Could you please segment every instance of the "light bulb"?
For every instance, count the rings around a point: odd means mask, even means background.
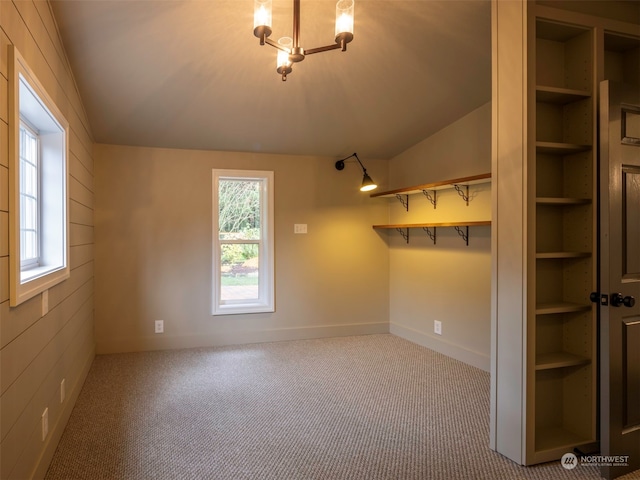
[[[354,28],[354,0],[339,0],[336,5],[336,18],[335,33],[336,37],[341,36],[341,34],[351,34],[350,36],[352,39]]]
[[[263,26],[272,27],[272,0],[254,0],[254,29],[257,27]]]

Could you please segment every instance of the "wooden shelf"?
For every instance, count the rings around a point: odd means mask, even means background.
[[[564,454],[568,451],[572,451],[573,447],[577,445],[591,443],[593,439],[582,436],[560,427],[550,427],[546,428],[539,428],[536,434],[536,441],[535,450],[538,452],[542,452],[550,450],[561,450]]]
[[[490,226],[492,221],[488,220],[489,221],[480,221],[458,222],[431,222],[407,224],[393,224],[373,225],[373,229],[388,229],[411,228],[422,228],[445,227],[454,227],[477,226]]]
[[[580,205],[589,204],[593,201],[591,199],[583,198],[554,197],[536,197],[536,203],[540,205],[561,205],[559,206],[568,205]]]
[[[586,91],[563,88],[547,86],[536,86],[536,100],[542,102],[562,105],[591,97],[590,92]]]
[[[569,367],[582,365],[590,363],[590,359],[565,352],[553,352],[555,353],[542,354],[536,355],[536,363],[535,370],[544,370]]]
[[[559,302],[553,303],[538,304],[535,311],[536,315],[544,315],[565,313],[569,313],[585,311],[591,310],[591,305],[585,304],[580,304],[565,302]]]
[[[405,240],[408,245],[409,241],[409,230],[415,228],[421,228],[425,230],[427,234],[434,244],[436,243],[436,231],[438,227],[453,227],[468,246],[469,242],[469,226],[487,226],[491,225],[491,221],[485,221],[453,222],[431,222],[407,224],[372,225],[374,229],[394,229],[398,231]],[[433,231],[429,230],[433,227]]]
[[[540,252],[536,253],[536,259],[563,259],[582,258],[586,258],[591,257],[591,252],[575,252],[559,251],[557,252]]]
[[[400,194],[407,195],[419,193],[423,191],[429,191],[445,189],[454,187],[454,185],[465,186],[479,184],[490,183],[491,173],[484,174],[441,181],[413,186],[392,190],[379,192],[371,194],[370,197],[392,197]]]
[[[536,141],[536,152],[541,153],[551,154],[558,155],[567,155],[591,150],[593,148],[589,145],[584,145],[564,143],[552,142],[548,142]]]

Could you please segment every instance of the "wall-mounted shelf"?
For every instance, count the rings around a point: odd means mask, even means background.
[[[409,229],[422,228],[432,240],[436,244],[436,229],[439,227],[453,227],[468,245],[468,230],[470,226],[491,226],[491,221],[487,221],[452,222],[433,222],[406,224],[397,224],[373,225],[373,229],[395,229],[401,234],[407,243],[409,243]],[[429,230],[433,228],[433,231]]]
[[[436,191],[446,189],[455,189],[468,206],[469,198],[468,188],[472,185],[490,183],[491,181],[491,173],[477,175],[459,178],[407,187],[386,191],[379,192],[369,195],[373,198],[378,197],[396,197],[403,205],[408,212],[409,206],[409,195],[422,193],[432,204],[436,209],[437,201],[437,196]]]

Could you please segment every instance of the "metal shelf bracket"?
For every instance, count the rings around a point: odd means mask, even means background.
[[[396,229],[402,236],[408,245],[409,241],[409,228],[404,229],[400,228],[396,228]]]
[[[408,193],[407,195],[395,194],[396,198],[400,201],[407,211],[409,210],[409,197]]]
[[[431,231],[429,227],[423,227],[423,229],[426,233],[428,237],[432,240],[434,245],[436,244],[436,237],[437,227],[433,227],[433,232]]]
[[[454,226],[456,227],[454,227],[460,237],[462,237],[468,247],[468,236],[469,228],[468,226],[464,227],[464,231],[462,227]]]
[[[464,189],[459,185],[455,184],[454,183],[453,187],[466,203],[467,207],[469,204],[469,186],[465,184]]]
[[[437,198],[437,191],[433,189],[433,194],[432,194],[427,190],[422,189],[422,192],[426,198],[430,201],[434,208],[435,209],[436,208]]]

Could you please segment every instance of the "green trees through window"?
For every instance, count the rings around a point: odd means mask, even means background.
[[[219,185],[219,230],[221,238],[233,238],[238,234],[242,238],[258,239],[260,223],[260,182],[255,180],[233,180],[221,179]]]
[[[260,181],[250,180],[221,179],[219,183],[219,236],[221,243],[221,268],[222,300],[228,300],[257,298],[258,294],[259,264],[259,246],[257,242],[260,238]]]

